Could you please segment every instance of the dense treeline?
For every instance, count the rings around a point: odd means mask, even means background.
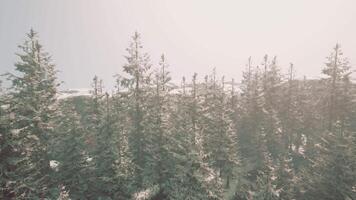
[[[91,96],[87,97],[77,97],[58,99],[56,72],[50,58],[38,41],[37,34],[31,30],[25,43],[20,46],[19,60],[15,65],[17,73],[4,75],[12,82],[11,88],[2,89],[0,101],[0,199],[182,199],[280,200],[284,199],[335,200],[356,199],[356,86],[351,80],[351,68],[339,45],[335,46],[322,69],[323,78],[319,80],[296,79],[294,65],[290,66],[288,74],[282,75],[276,58],[265,57],[259,66],[254,65],[249,58],[240,84],[217,76],[214,70],[202,79],[196,74],[189,78],[183,78],[179,86],[172,83],[166,58],[163,54],[157,67],[153,67],[148,55],[144,52],[139,33],[135,33],[127,50],[126,63],[123,67],[123,74],[117,75],[116,91],[111,94],[104,92],[102,82],[97,76],[93,79]]]

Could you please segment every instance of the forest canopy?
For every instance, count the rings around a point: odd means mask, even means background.
[[[40,42],[37,33],[31,29],[24,43],[19,46],[18,59],[14,66],[16,72],[2,75],[12,84],[7,88],[1,87],[0,104],[0,199],[100,199],[104,200],[135,199],[158,200],[162,199],[219,200],[285,200],[289,199],[330,200],[347,200],[356,199],[356,84],[351,81],[352,68],[338,43],[334,46],[321,69],[322,79],[296,79],[295,66],[291,63],[287,74],[282,74],[277,58],[265,56],[259,65],[252,64],[252,58],[248,58],[241,82],[218,76],[215,69],[199,78],[196,73],[189,77],[183,77],[180,83],[172,83],[166,55],[161,55],[159,63],[151,63],[149,54],[145,52],[139,33],[135,32],[127,49],[126,63],[121,66],[123,73],[116,75],[115,92],[104,92],[102,80],[95,75],[91,84],[92,88],[89,96],[78,96],[59,98],[60,94],[56,67]]]

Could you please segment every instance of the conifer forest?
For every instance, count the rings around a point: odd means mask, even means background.
[[[135,32],[128,41],[124,63],[118,67],[115,90],[109,92],[103,88],[105,83],[99,76],[92,77],[90,95],[62,95],[66,92],[59,89],[62,82],[57,77],[57,67],[42,44],[38,33],[31,29],[24,37],[26,42],[19,45],[14,66],[14,72],[8,73],[3,72],[0,99],[0,199],[37,200],[229,200],[356,200],[356,83],[352,80],[354,70],[339,44],[330,47],[329,53],[320,68],[320,79],[297,78],[295,71],[299,68],[290,63],[288,73],[282,73],[277,57],[247,58],[242,77],[229,79],[217,74],[218,68],[208,69],[206,74],[193,73],[176,82],[171,79],[169,58],[175,55],[162,55],[157,63],[152,62],[139,33]]]

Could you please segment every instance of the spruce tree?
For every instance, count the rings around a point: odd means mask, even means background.
[[[88,161],[87,163],[88,153],[85,144],[85,137],[84,128],[81,123],[80,118],[74,106],[70,102],[62,101],[60,105],[59,113],[56,119],[56,132],[51,150],[52,157],[54,158],[57,163],[55,177],[58,185],[63,187],[64,191],[68,192],[69,197],[73,199],[84,199],[86,193],[88,192],[87,180],[89,173],[87,171]]]
[[[178,94],[176,94],[174,99],[175,107],[171,116],[172,126],[172,135],[170,144],[171,146],[171,155],[174,162],[173,170],[175,171],[174,176],[170,179],[172,190],[169,194],[170,199],[200,199],[205,197],[206,193],[203,180],[196,172],[201,167],[198,158],[198,150],[195,141],[195,136],[193,130],[192,121],[190,116],[191,112],[190,106],[191,100],[185,78],[183,77],[181,85],[181,89]]]
[[[202,103],[203,107],[202,124],[203,128],[202,133],[202,140],[204,152],[207,156],[206,160],[209,164],[216,172],[217,178],[224,182],[224,187],[229,188],[230,181],[232,178],[232,173],[236,166],[237,162],[237,154],[236,145],[237,139],[233,124],[230,117],[230,112],[227,100],[228,100],[224,90],[225,88],[224,77],[220,83],[217,81],[215,68],[209,80],[206,80],[203,93],[204,98]]]
[[[170,171],[173,163],[170,159],[169,151],[170,151],[169,147],[170,127],[169,119],[171,111],[170,98],[169,94],[172,89],[170,83],[171,79],[168,70],[168,65],[166,59],[164,55],[162,55],[159,64],[159,68],[156,73],[154,81],[155,83],[155,92],[152,99],[153,114],[152,119],[151,142],[151,146],[153,157],[154,166],[153,169],[154,176],[152,177],[158,185],[159,193],[156,198],[164,198],[171,189],[169,183],[169,181],[172,171]]]
[[[278,117],[279,94],[278,90],[281,85],[282,80],[281,79],[280,71],[278,66],[276,57],[269,63],[267,55],[264,58],[264,67],[263,76],[261,81],[262,83],[263,103],[262,107],[263,113],[263,133],[265,138],[266,144],[268,151],[274,159],[278,159],[281,152],[279,152],[281,143],[281,138],[279,137],[281,128],[280,121]]]
[[[134,175],[132,157],[129,147],[128,136],[129,138],[130,125],[128,113],[129,109],[129,104],[126,91],[122,91],[121,82],[122,77],[118,75],[117,78],[116,91],[112,98],[113,108],[112,112],[114,113],[112,117],[114,129],[114,134],[113,139],[115,142],[113,145],[117,148],[116,171],[116,184],[120,186],[120,190],[124,190],[124,192],[121,191],[121,193],[114,196],[120,199],[128,195],[129,195],[136,190],[132,186],[133,182],[132,178]],[[118,197],[118,195],[122,194],[123,197]]]
[[[51,59],[48,53],[44,52],[42,45],[39,43],[37,33],[31,29],[24,44],[18,47],[23,51],[18,54],[19,60],[15,65],[16,74],[8,74],[8,79],[12,81],[12,85],[10,95],[11,100],[10,111],[15,115],[12,129],[15,129],[17,139],[19,143],[19,150],[23,159],[16,164],[16,169],[20,184],[16,189],[16,196],[24,198],[41,198],[50,197],[51,190],[55,187],[52,182],[51,175],[53,171],[50,167],[50,160],[48,152],[48,145],[53,133],[53,119],[56,113],[56,102],[57,86],[55,66],[51,63]]]
[[[346,58],[344,58],[338,43],[329,57],[323,72],[327,77],[324,79],[325,85],[326,102],[322,105],[326,105],[324,112],[325,114],[325,132],[320,135],[319,142],[315,147],[319,157],[312,157],[311,160],[314,164],[309,167],[304,175],[304,185],[306,189],[305,197],[309,199],[353,199],[356,197],[353,187],[356,182],[356,177],[354,172],[355,166],[354,156],[352,151],[354,136],[349,128],[350,120],[351,98],[348,87],[350,83],[350,66]]]
[[[130,128],[128,136],[129,147],[132,155],[132,160],[134,165],[135,177],[135,184],[137,188],[140,188],[143,184],[144,179],[143,174],[146,166],[146,162],[149,156],[148,152],[149,152],[147,145],[149,131],[145,128],[151,125],[146,123],[148,122],[146,117],[148,113],[147,100],[150,96],[151,82],[151,66],[149,56],[142,51],[143,47],[141,41],[141,37],[139,33],[135,32],[129,47],[127,50],[128,55],[126,57],[127,62],[123,68],[126,75],[122,80],[122,86],[128,89],[127,100],[129,104],[128,107],[129,108],[128,112],[130,124]]]
[[[15,175],[16,167],[17,162],[21,161],[22,157],[19,151],[15,150],[18,148],[18,144],[17,144],[14,136],[14,132],[11,128],[13,124],[13,113],[9,112],[9,108],[10,102],[7,94],[3,91],[1,85],[0,81],[0,188],[1,186],[0,195],[1,199],[9,199],[14,198],[16,194],[15,190],[18,185],[16,184],[18,180],[17,180]]]
[[[252,65],[250,59],[247,66],[247,70],[244,75],[241,85],[242,97],[241,96],[240,106],[241,118],[238,124],[238,145],[243,167],[246,171],[245,172],[247,179],[254,182],[256,179],[258,172],[259,171],[264,169],[264,164],[266,149],[264,145],[263,135],[261,135],[262,123],[262,105],[260,77],[260,72],[258,66],[253,70]]]

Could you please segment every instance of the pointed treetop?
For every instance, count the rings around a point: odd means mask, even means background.
[[[142,48],[143,46],[141,44],[141,34],[136,31],[135,30],[134,36],[133,34],[132,39],[135,41],[133,42],[138,44],[137,48]]]
[[[264,57],[264,62],[267,62],[268,58],[268,57],[267,53]]]
[[[38,34],[36,31],[33,30],[35,29],[31,28],[29,33],[27,33],[27,36],[32,39],[32,38],[36,38]]]
[[[276,65],[277,63],[277,56],[274,56],[272,62],[273,65]]]

